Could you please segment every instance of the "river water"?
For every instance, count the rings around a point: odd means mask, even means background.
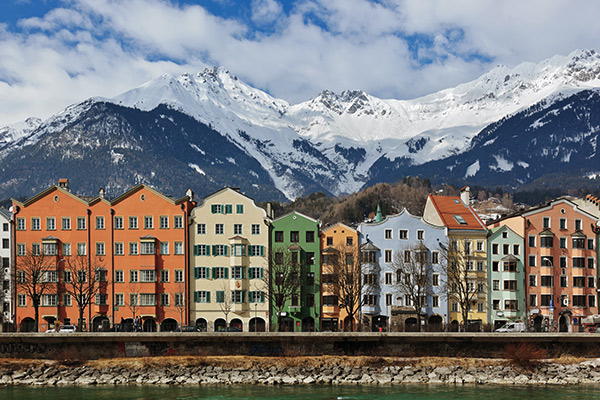
[[[492,386],[399,385],[391,386],[242,386],[160,386],[156,385],[138,386],[130,385],[128,386],[109,386],[87,387],[78,386],[60,387],[0,387],[0,400],[7,400],[75,400],[79,399],[110,400],[132,399],[143,400],[156,400],[179,399],[184,400],[207,399],[249,399],[320,400],[378,400],[397,399],[401,400],[458,399],[513,400],[517,399],[536,400],[565,399],[591,399],[600,397],[600,386],[575,386],[559,387],[537,386],[532,387],[508,386]]]

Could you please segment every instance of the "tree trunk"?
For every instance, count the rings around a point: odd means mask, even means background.
[[[84,309],[85,308],[81,307],[79,309],[79,315],[78,328],[79,332],[82,332],[83,330],[83,321]]]
[[[34,305],[34,315],[35,323],[34,328],[35,332],[39,332],[39,306]]]

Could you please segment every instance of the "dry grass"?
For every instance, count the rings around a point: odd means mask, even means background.
[[[541,361],[547,357],[546,351],[529,342],[521,342],[517,343],[511,343],[507,344],[503,353],[503,357],[512,365],[531,370],[541,363]]]
[[[584,357],[580,357],[564,354],[563,354],[558,357],[553,359],[552,358],[552,362],[557,364],[566,365],[580,364],[581,363],[590,360],[590,359]]]

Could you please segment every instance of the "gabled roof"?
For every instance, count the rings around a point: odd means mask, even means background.
[[[110,202],[111,205],[115,205],[129,197],[139,191],[145,189],[166,201],[171,203],[174,205],[178,205],[190,199],[186,196],[177,200],[167,196],[148,186],[144,184],[140,184],[127,191]]]
[[[324,233],[336,228],[342,228],[350,231],[354,233],[358,233],[357,230],[341,222],[338,222],[333,225],[329,226],[328,226],[322,229],[321,232]]]
[[[553,200],[545,204],[541,205],[531,208],[521,214],[526,217],[539,212],[543,212],[549,210],[556,205],[561,203],[566,204],[572,207],[577,212],[588,217],[593,220],[597,220],[599,218],[595,215],[589,210],[581,207],[581,203],[578,199],[564,196]]]
[[[309,220],[314,222],[315,223],[320,225],[320,221],[305,215],[297,211],[292,211],[284,215],[273,220],[274,224],[276,222],[292,215],[295,214]]]
[[[501,261],[514,262],[519,262],[520,260],[518,258],[511,254],[510,254],[506,256],[502,258],[501,257]]]
[[[341,252],[337,249],[331,246],[329,246],[322,250],[322,253],[338,253]]]
[[[511,232],[519,238],[524,238],[519,234],[517,233],[507,225],[501,225],[501,226],[490,228],[488,230],[488,238],[493,238],[493,237],[498,235],[500,232],[505,231],[509,231]]]
[[[374,245],[374,244],[369,241],[368,242],[360,246],[360,250],[363,251],[380,251],[380,249]]]
[[[56,185],[53,185],[43,191],[32,197],[22,202],[15,199],[11,199],[13,203],[18,205],[22,207],[26,207],[55,191],[57,191],[74,199],[80,202],[85,206],[89,206],[89,202],[78,196]]]
[[[430,194],[428,198],[430,200],[445,226],[449,229],[458,230],[480,230],[485,231],[487,230],[486,226],[471,206],[465,205],[458,196],[439,196]]]
[[[398,213],[385,216],[382,221],[376,222],[363,222],[359,224],[359,229],[363,226],[370,226],[383,225],[394,218],[409,217],[419,220],[426,225],[432,228],[438,229],[442,230],[446,228],[445,226],[436,225],[425,220],[423,216],[415,215],[411,214],[404,206],[401,211]]]
[[[11,213],[9,211],[2,208],[0,208],[0,215],[6,219],[6,220],[10,220],[11,218]]]

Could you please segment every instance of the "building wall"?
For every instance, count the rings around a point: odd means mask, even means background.
[[[538,316],[543,318],[544,330],[547,323],[551,330],[558,330],[560,317],[564,315],[563,321],[567,322],[565,328],[570,331],[577,330],[574,323],[585,316],[598,313],[597,294],[597,279],[596,234],[591,230],[596,221],[594,217],[582,211],[569,201],[564,199],[558,199],[548,205],[523,214],[526,228],[525,233],[527,273],[529,295],[528,300],[532,321]],[[573,236],[577,231],[576,220],[580,221],[580,231],[585,237],[584,249],[573,248]],[[542,238],[544,231],[550,232],[552,247],[542,246]],[[529,298],[533,294],[537,299],[537,306],[533,306]],[[583,279],[584,287],[574,287],[575,281],[579,284]],[[585,306],[575,305],[583,298]],[[582,266],[575,266],[573,262],[579,262],[583,260]],[[561,230],[561,218],[566,222]],[[543,221],[546,217],[548,223],[546,228]],[[561,238],[565,246],[561,247]]]
[[[523,238],[507,226],[503,226],[489,231],[487,247],[488,301],[487,307],[488,317],[487,321],[497,329],[509,321],[525,321],[527,312],[525,270],[523,260],[524,249]],[[514,261],[517,270],[510,271],[506,257],[512,255],[518,260]]]
[[[324,229],[321,233],[321,250],[331,247],[339,251],[340,262],[343,262],[346,254],[351,254],[354,262],[358,262],[359,252],[358,253],[359,240],[358,233],[355,229],[340,223]],[[348,313],[345,307],[340,307],[338,297],[338,306],[328,306],[323,303],[322,312],[322,329],[326,329],[329,323],[332,330],[340,329],[341,330],[350,330],[350,321],[346,319],[348,317]],[[322,296],[334,296],[338,294],[340,288],[335,285],[323,283],[322,290]],[[322,264],[322,274],[334,273],[334,267],[325,262],[323,256],[321,256]],[[358,315],[354,315],[355,328],[358,322]],[[360,304],[360,298],[355,301]]]
[[[394,258],[398,252],[402,257],[404,250],[412,250],[421,242],[428,248],[428,262],[432,262],[432,257],[437,257],[438,263],[432,263],[432,273],[438,275],[438,285],[431,288],[433,294],[428,297],[426,311],[428,316],[437,315],[442,317],[447,322],[448,314],[447,296],[443,293],[445,280],[444,269],[441,264],[443,262],[440,251],[440,243],[445,243],[447,239],[445,227],[428,224],[420,217],[414,216],[404,210],[400,214],[388,216],[380,223],[364,223],[359,225],[360,239],[361,245],[369,241],[379,248],[377,267],[380,269],[376,272],[379,276],[376,304],[363,306],[362,313],[373,318],[384,316],[386,321],[390,318],[391,307],[407,305],[396,283],[395,268],[393,264]],[[419,240],[418,235],[419,231],[423,232],[423,240]],[[406,232],[406,238],[400,236],[401,230]],[[437,297],[437,307],[433,303],[433,296]],[[390,238],[386,238],[386,231],[392,232]],[[378,329],[374,325],[370,329]]]
[[[266,278],[268,277],[269,230],[270,221],[265,210],[255,205],[252,199],[231,188],[226,188],[204,198],[203,202],[192,211],[190,231],[190,253],[192,253],[190,290],[191,306],[191,323],[210,331],[215,331],[215,321],[224,319],[241,321],[242,331],[254,330],[254,324],[249,322],[254,318],[260,319],[256,326],[259,331],[264,326],[268,331],[268,287]],[[217,256],[212,252],[214,244],[227,246],[227,255]],[[232,305],[231,291],[243,291],[243,301]],[[235,245],[241,245],[244,250],[243,256],[236,256],[234,252]],[[242,266],[243,276],[234,279],[234,268]],[[214,271],[214,268],[226,268],[228,272],[226,277]],[[260,250],[257,254],[251,256],[249,246],[258,246]],[[217,291],[224,292],[223,302],[217,302]],[[250,292],[261,292],[259,298],[250,299]],[[216,231],[216,224],[222,224],[223,230]],[[236,225],[241,231],[234,231]],[[224,212],[230,208],[231,213]],[[250,267],[253,273],[251,280]],[[224,312],[229,310],[227,317]],[[203,249],[199,246],[209,246]],[[260,271],[256,276],[255,271]]]
[[[292,307],[291,302],[287,302],[284,310],[285,318],[291,318],[294,331],[319,329],[321,302],[321,284],[320,279],[321,275],[320,252],[320,238],[319,234],[320,222],[297,212],[293,212],[276,219],[272,222],[271,245],[271,253],[273,257],[276,252],[286,252],[291,245],[300,245],[299,256],[299,261],[301,265],[301,273],[299,293],[299,307]],[[276,311],[271,309],[273,327],[277,326],[277,318]],[[291,240],[291,232],[298,232],[299,237],[297,243]],[[307,284],[309,273],[314,277],[314,284]],[[307,302],[308,297],[314,298],[314,306],[310,306]],[[303,323],[311,319],[315,321],[314,327]],[[310,232],[315,240],[307,242],[307,235]],[[277,241],[278,232],[282,232],[283,241]],[[312,253],[314,260],[311,265],[307,260]],[[272,256],[271,262],[275,262]]]
[[[0,304],[0,312],[2,312],[4,322],[11,322],[13,313],[12,308],[12,290],[11,267],[11,261],[12,257],[11,250],[11,241],[10,215],[8,211],[0,210],[0,266],[2,274],[0,274],[2,287],[0,289],[2,292]]]

